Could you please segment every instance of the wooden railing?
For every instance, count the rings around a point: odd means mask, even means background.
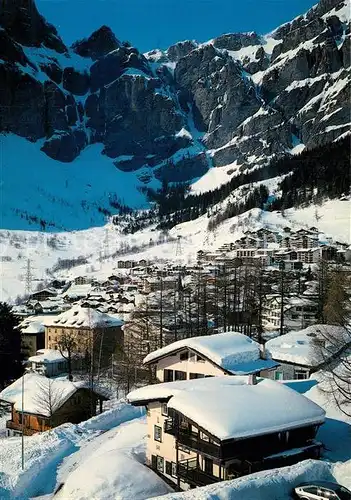
[[[183,480],[188,483],[192,485],[199,486],[203,486],[211,484],[222,480],[220,478],[207,473],[202,470],[198,465],[196,459],[187,459],[189,460],[180,461],[178,464],[178,476]]]
[[[179,432],[176,428],[175,423],[173,419],[167,419],[164,424],[164,432],[172,435],[178,438],[178,442],[182,445],[195,451],[198,451],[215,458],[220,458],[221,454],[221,446],[202,440],[197,433],[193,433],[183,429],[179,427]]]

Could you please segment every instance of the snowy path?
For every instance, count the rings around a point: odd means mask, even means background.
[[[167,493],[171,490],[158,476],[144,466],[146,426],[142,411],[121,401],[115,408],[78,425],[66,424],[51,431],[25,438],[25,470],[21,471],[21,438],[0,438],[0,500],[14,499],[25,500],[32,498],[60,498],[65,500],[117,498],[121,500],[140,500]],[[65,483],[58,495],[53,494],[61,483]]]

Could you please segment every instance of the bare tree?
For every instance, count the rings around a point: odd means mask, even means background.
[[[52,418],[54,414],[58,409],[61,405],[64,397],[64,392],[57,384],[54,380],[43,376],[41,381],[38,383],[36,396],[33,398],[36,405],[38,414],[41,414],[49,417],[49,423],[51,427],[52,422]]]
[[[63,358],[67,361],[68,373],[68,378],[71,382],[73,380],[72,369],[72,359],[73,355],[77,352],[77,337],[75,333],[71,333],[68,329],[64,329],[64,331],[60,337],[57,343],[59,351]]]

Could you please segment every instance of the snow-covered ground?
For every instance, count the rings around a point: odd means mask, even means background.
[[[31,272],[33,279],[40,283],[41,280],[49,279],[48,271],[57,263],[58,259],[72,259],[82,256],[86,258],[86,263],[69,270],[63,269],[55,273],[55,277],[69,278],[73,276],[84,275],[105,279],[113,272],[116,265],[116,259],[112,260],[109,256],[126,245],[140,247],[138,252],[133,251],[124,257],[126,258],[179,261],[185,263],[194,261],[198,250],[215,250],[223,244],[234,241],[242,236],[245,230],[255,230],[264,227],[281,232],[287,225],[294,229],[315,226],[323,233],[339,241],[351,243],[350,213],[351,208],[349,200],[329,200],[318,206],[286,210],[283,216],[280,212],[271,212],[254,209],[241,215],[226,220],[212,232],[208,231],[209,218],[204,215],[193,221],[186,222],[175,227],[170,231],[171,241],[162,244],[159,232],[153,226],[131,235],[124,235],[110,223],[103,227],[95,227],[87,230],[57,233],[45,233],[33,231],[0,231],[1,265],[1,285],[0,300],[12,299],[24,293],[27,259],[31,259]],[[180,236],[182,255],[176,255],[177,236]],[[271,189],[275,189],[276,181],[272,180]],[[155,246],[148,246],[151,240]],[[99,261],[102,255],[103,261]]]
[[[115,498],[128,500],[132,499],[139,500],[167,493],[171,490],[157,475],[142,465],[145,459],[145,445],[146,425],[142,410],[120,401],[115,408],[78,425],[66,424],[48,432],[25,438],[25,469],[21,471],[21,438],[16,437],[0,439],[0,499],[5,500],[12,498],[24,499],[46,496],[51,497],[58,487],[64,483],[57,497],[66,500]]]

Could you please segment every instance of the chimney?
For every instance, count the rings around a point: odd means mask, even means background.
[[[256,385],[257,383],[257,378],[256,373],[252,373],[254,374],[249,374],[248,379],[248,385]]]

